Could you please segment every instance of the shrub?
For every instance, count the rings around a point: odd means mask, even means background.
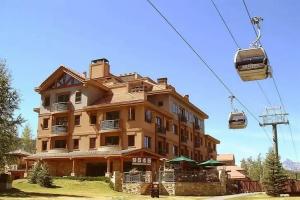
[[[38,174],[41,169],[41,163],[39,162],[37,162],[34,166],[32,170],[29,174],[28,178],[28,182],[32,184],[36,184],[37,182]]]
[[[53,181],[52,177],[51,177],[47,166],[46,165],[42,165],[41,169],[38,173],[37,179],[37,183],[42,187],[52,187],[53,185]]]

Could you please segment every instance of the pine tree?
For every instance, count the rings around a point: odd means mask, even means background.
[[[279,158],[277,158],[273,150],[270,150],[267,154],[264,165],[264,181],[263,181],[266,191],[267,194],[271,196],[278,196],[283,193],[285,192],[285,185],[287,178],[287,177],[284,172],[282,165]]]
[[[30,153],[34,153],[35,147],[34,140],[32,138],[32,131],[30,126],[28,125],[30,124],[26,124],[22,133],[21,140],[22,146],[23,150],[24,150]]]
[[[37,183],[42,187],[46,187],[48,188],[53,186],[53,180],[51,176],[50,175],[48,168],[44,163],[41,167],[41,169],[38,173],[37,179]]]
[[[32,170],[29,174],[28,178],[27,178],[29,183],[34,184],[38,183],[37,182],[38,177],[40,170],[41,172],[42,166],[40,162],[38,162],[36,163],[35,164]]]
[[[11,151],[16,149],[18,143],[17,134],[17,126],[21,124],[23,121],[22,117],[20,116],[15,117],[15,112],[18,108],[20,100],[19,96],[16,90],[12,87],[11,82],[11,77],[7,69],[5,61],[0,60],[0,118],[0,172],[4,170],[4,167],[7,162],[9,162],[9,156],[7,153]]]

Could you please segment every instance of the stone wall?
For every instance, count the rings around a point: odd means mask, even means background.
[[[126,193],[134,194],[149,195],[150,193],[150,191],[151,183],[123,183],[122,187],[122,191]]]
[[[181,196],[213,196],[224,195],[226,192],[226,186],[223,185],[219,182],[212,183],[206,182],[208,183],[194,182],[178,182],[176,183],[161,183],[160,186],[160,193],[163,195],[169,195],[174,196],[172,195]]]

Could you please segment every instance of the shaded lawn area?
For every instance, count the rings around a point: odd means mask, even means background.
[[[60,179],[55,179],[54,181],[55,187],[51,188],[43,188],[36,184],[30,184],[24,179],[13,181],[13,189],[6,192],[0,193],[0,200],[6,200],[4,199],[13,200],[25,199],[30,200],[60,199],[64,200],[83,199],[93,200],[91,199],[108,200],[148,200],[152,199],[150,196],[134,195],[118,192],[112,190],[107,183],[99,181],[83,181]],[[161,196],[161,199],[170,200],[186,200],[184,199],[195,200],[204,199],[204,197],[175,197]]]
[[[110,197],[117,196],[121,194],[110,189],[107,183],[99,181],[83,181],[81,182],[76,180],[72,180],[56,179],[54,181],[55,187],[51,188],[43,188],[36,184],[30,184],[24,179],[20,179],[22,180],[17,180],[13,182],[13,189],[6,192],[0,193],[0,199],[21,199],[26,198],[37,199],[42,198],[40,199],[48,198],[53,199],[56,197],[62,197],[63,199],[72,198],[72,199],[77,198],[82,198],[84,199],[98,197]]]
[[[244,200],[264,200],[268,199],[273,200],[300,200],[300,196],[296,197],[271,197],[265,194],[255,194],[257,195],[252,195],[241,197],[234,198],[230,198],[230,200],[239,200],[237,199]]]

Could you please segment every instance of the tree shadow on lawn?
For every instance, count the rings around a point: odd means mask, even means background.
[[[33,197],[73,197],[90,198],[86,196],[75,195],[59,194],[49,193],[45,193],[29,192],[25,192],[21,190],[14,188],[11,189],[6,191],[4,191],[0,192],[0,200],[2,196],[3,197],[16,197],[20,198]]]

